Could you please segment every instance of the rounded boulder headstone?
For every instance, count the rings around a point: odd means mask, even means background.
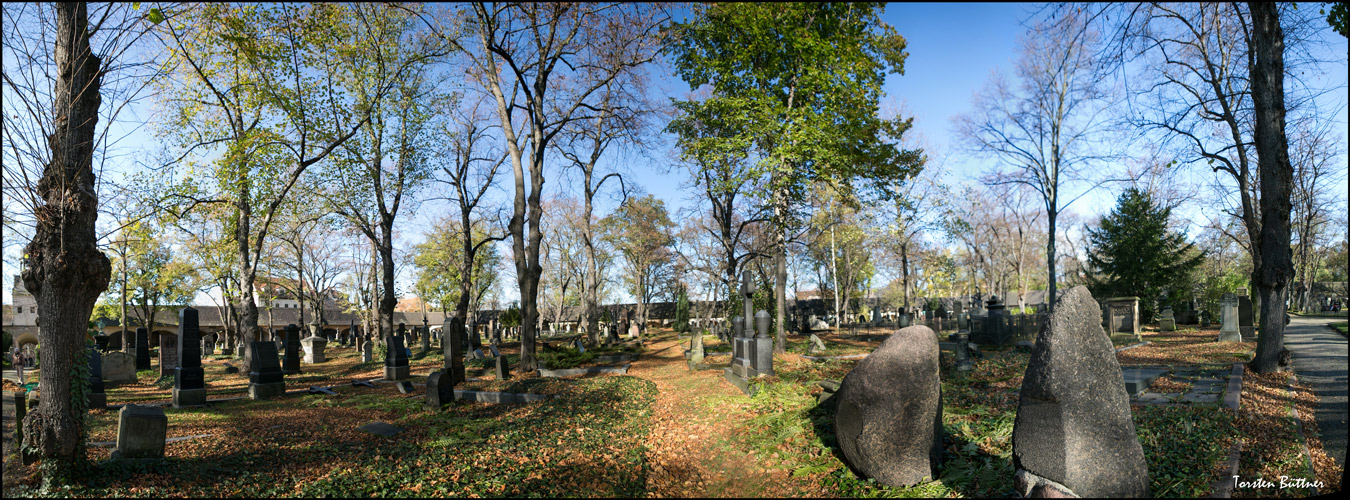
[[[836,395],[835,434],[849,466],[862,475],[894,487],[910,486],[937,475],[942,458],[942,405],[939,372],[939,348],[935,333],[926,326],[919,325],[901,329],[860,362],[842,381]]]
[[[1101,326],[1101,308],[1084,286],[1076,286],[1060,297],[1032,349],[1020,392],[1012,439],[1016,489],[1024,496],[1054,494],[1063,487],[1078,497],[1148,497],[1150,484],[1146,461],[1133,423],[1129,399],[1110,337]]]

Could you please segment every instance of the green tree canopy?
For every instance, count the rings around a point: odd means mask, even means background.
[[[1088,277],[1089,287],[1096,297],[1136,296],[1140,298],[1141,320],[1149,322],[1154,311],[1154,302],[1164,291],[1172,298],[1193,293],[1188,289],[1192,274],[1203,261],[1204,253],[1197,250],[1192,243],[1186,243],[1184,234],[1169,231],[1167,225],[1171,210],[1156,203],[1148,193],[1135,188],[1130,188],[1121,194],[1114,209],[1102,219],[1098,229],[1088,231],[1091,248],[1088,253],[1089,269]]]
[[[424,299],[436,304],[443,310],[451,309],[458,302],[461,292],[461,271],[464,253],[457,217],[447,217],[434,226],[425,236],[424,242],[415,246],[413,261],[416,269],[415,288],[422,291],[427,295]],[[475,294],[480,296],[495,285],[498,275],[496,264],[500,259],[496,245],[483,245],[474,261],[472,281]],[[478,239],[485,237],[481,229],[476,227],[472,230]],[[475,302],[478,297],[470,297]]]

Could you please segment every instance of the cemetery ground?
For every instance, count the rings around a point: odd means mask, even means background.
[[[789,335],[788,352],[775,357],[776,376],[758,379],[756,396],[747,397],[722,378],[730,356],[708,356],[703,370],[690,371],[682,354],[690,341],[667,329],[652,329],[641,356],[624,375],[604,374],[557,378],[523,377],[495,380],[489,359],[470,361],[466,389],[553,395],[543,402],[500,404],[458,401],[437,412],[424,409],[423,385],[404,395],[388,382],[356,387],[350,382],[379,379],[383,375],[381,359],[363,364],[356,349],[330,346],[328,360],[286,377],[288,396],[259,402],[246,399],[247,373],[225,374],[225,363],[240,363],[223,355],[204,358],[210,405],[197,408],[165,408],[169,429],[164,461],[107,463],[117,431],[116,410],[93,410],[89,418],[89,468],[80,487],[40,492],[35,466],[23,467],[12,448],[14,384],[5,384],[4,496],[569,496],[866,497],[879,496],[983,497],[1013,495],[1012,432],[1019,391],[1029,352],[1026,348],[985,349],[968,377],[957,375],[950,350],[941,354],[945,457],[939,478],[908,488],[891,488],[853,475],[834,441],[832,401],[820,381],[842,380],[859,358],[808,359],[807,335]],[[1324,493],[1340,490],[1341,467],[1324,452],[1314,414],[1315,395],[1305,381],[1293,382],[1290,373],[1243,373],[1239,416],[1221,403],[1187,403],[1180,397],[1204,381],[1187,374],[1206,373],[1226,378],[1233,365],[1250,359],[1255,342],[1215,342],[1217,329],[1184,328],[1177,332],[1143,331],[1145,344],[1116,352],[1122,368],[1167,367],[1144,393],[1168,396],[1146,405],[1132,398],[1133,418],[1149,467],[1153,496],[1190,497],[1229,492],[1238,497],[1301,496],[1315,494],[1310,488],[1232,488],[1228,454],[1240,445],[1237,473],[1244,478],[1317,477]],[[816,358],[870,353],[892,332],[888,328],[816,332],[828,346]],[[107,388],[108,405],[168,403],[170,386],[153,371],[140,371],[137,384]],[[410,366],[414,384],[443,363],[438,349],[420,358],[414,346]],[[555,363],[585,366],[595,363],[579,353],[559,349],[546,355]],[[368,433],[356,428],[377,420],[404,430],[391,438]],[[726,350],[714,336],[704,336],[709,354]],[[500,349],[514,364],[518,361],[518,343]],[[330,387],[337,395],[307,394],[309,386]]]

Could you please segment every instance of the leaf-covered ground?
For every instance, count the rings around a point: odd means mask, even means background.
[[[447,496],[855,497],[860,496],[996,497],[1012,495],[1011,436],[1021,381],[1029,354],[1023,349],[988,350],[969,376],[956,376],[950,354],[942,356],[945,441],[944,465],[937,479],[909,488],[890,488],[852,474],[833,439],[833,406],[819,403],[821,380],[841,380],[860,360],[805,360],[805,336],[791,336],[787,353],[776,356],[776,376],[756,380],[760,392],[748,399],[722,377],[730,356],[708,357],[705,370],[690,371],[682,354],[689,341],[665,329],[654,329],[642,355],[625,375],[585,376],[560,379],[519,376],[496,381],[489,360],[471,361],[467,389],[559,395],[550,401],[526,404],[456,403],[439,412],[424,410],[422,388],[412,395],[400,395],[391,384],[353,388],[347,381],[381,378],[381,363],[361,363],[354,349],[335,348],[326,364],[302,366],[306,373],[288,377],[288,389],[336,385],[339,396],[301,395],[266,401],[234,400],[198,409],[167,409],[170,437],[206,435],[166,445],[167,460],[145,465],[116,464],[91,468],[82,487],[45,494],[64,496]],[[1222,476],[1227,451],[1240,439],[1245,443],[1240,473],[1246,477],[1304,474],[1306,463],[1288,409],[1297,404],[1319,480],[1339,481],[1340,470],[1322,451],[1312,414],[1313,395],[1302,386],[1290,394],[1287,375],[1255,376],[1248,371],[1240,418],[1217,406],[1131,406],[1148,463],[1154,497],[1203,497]],[[1214,345],[1217,331],[1145,332],[1154,344],[1117,353],[1122,365],[1232,364],[1251,350],[1251,344]],[[166,401],[170,391],[154,384],[155,373],[147,370],[136,385],[108,390],[110,403]],[[223,356],[206,361],[212,399],[244,394],[247,374],[225,375]],[[848,332],[817,332],[835,353],[872,351],[888,334],[878,328],[876,341]],[[20,467],[7,453],[5,497],[35,495],[36,469]],[[116,412],[96,411],[90,413],[91,442],[115,440]],[[371,421],[384,421],[407,430],[388,439],[355,429]],[[438,351],[411,361],[415,381],[443,364]],[[1302,496],[1304,490],[1237,490],[1236,496]],[[1180,391],[1186,383],[1160,377],[1153,390]],[[91,463],[108,457],[109,447],[89,447]],[[516,344],[501,349],[514,364],[519,358]],[[1320,491],[1336,491],[1338,482]],[[710,347],[721,343],[705,336]]]
[[[1231,365],[1236,362],[1244,362],[1250,359],[1250,354],[1255,348],[1256,342],[1216,342],[1218,335],[1218,328],[1201,328],[1181,326],[1181,330],[1173,332],[1160,332],[1145,329],[1140,336],[1151,344],[1120,351],[1116,356],[1122,366],[1145,365],[1171,366],[1215,364]]]

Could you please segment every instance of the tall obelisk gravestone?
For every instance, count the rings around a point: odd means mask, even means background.
[[[177,349],[177,366],[175,370],[175,383],[172,393],[174,407],[206,404],[206,391],[204,387],[204,373],[201,364],[201,350],[198,311],[190,306],[180,310]]]

